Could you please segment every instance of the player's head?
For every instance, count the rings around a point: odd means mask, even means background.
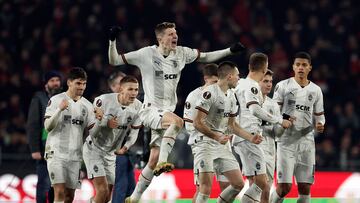
[[[82,96],[85,90],[87,81],[87,75],[83,68],[77,67],[73,68],[72,68],[68,74],[67,84],[70,92],[71,92],[76,96]]]
[[[210,63],[210,64],[205,65],[202,70],[203,76],[205,83],[205,85],[210,85],[216,83],[218,81],[218,77],[217,73],[218,69],[218,65],[214,63]]]
[[[229,88],[235,88],[236,85],[239,79],[239,72],[237,67],[235,63],[229,61],[225,61],[219,64],[217,73],[218,73],[219,80],[226,80],[228,84]]]
[[[126,76],[122,78],[120,82],[120,93],[121,103],[128,105],[134,102],[138,94],[139,90],[139,84],[137,79],[133,76]]]
[[[309,73],[312,69],[311,60],[311,56],[306,52],[299,52],[295,54],[293,66],[293,70],[295,74],[296,78],[297,77],[307,78],[307,77]]]
[[[269,69],[268,69],[263,78],[260,82],[259,80],[259,84],[261,88],[261,90],[264,95],[268,95],[271,91],[273,84],[273,71],[272,71]]]
[[[114,92],[118,93],[120,90],[120,82],[122,78],[126,76],[126,74],[120,71],[117,71],[113,73],[109,76],[108,80],[108,84],[112,92]]]
[[[171,50],[175,50],[176,46],[177,46],[178,36],[176,31],[176,27],[175,23],[165,22],[158,24],[155,28],[155,34],[158,42],[160,46],[166,49]]]
[[[250,55],[249,64],[249,71],[252,72],[260,72],[263,74],[265,74],[267,70],[268,64],[268,57],[266,54],[258,52],[257,52]]]
[[[46,73],[45,73],[44,77],[45,89],[50,95],[54,95],[60,92],[62,88],[61,85],[61,81],[62,77],[60,73],[57,71],[56,71],[53,70]]]

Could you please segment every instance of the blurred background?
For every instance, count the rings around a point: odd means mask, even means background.
[[[292,76],[292,57],[296,51],[308,51],[313,58],[313,68],[310,79],[320,86],[324,95],[326,122],[326,133],[316,136],[317,160],[317,170],[328,171],[360,171],[360,122],[359,118],[360,90],[360,52],[359,48],[360,34],[360,1],[352,0],[292,0],[282,1],[248,0],[111,0],[104,1],[83,0],[0,0],[0,175],[10,171],[20,177],[30,173],[35,173],[35,163],[31,158],[25,129],[28,107],[34,92],[43,88],[43,74],[50,70],[59,70],[65,75],[70,67],[77,66],[85,68],[89,76],[85,97],[92,101],[95,96],[108,92],[106,79],[115,70],[121,70],[128,74],[132,74],[141,79],[140,73],[136,67],[125,66],[113,67],[108,64],[107,52],[108,44],[108,29],[113,25],[121,26],[124,30],[118,38],[118,51],[127,52],[156,43],[153,29],[156,24],[165,21],[176,22],[180,45],[196,48],[204,52],[225,48],[238,41],[242,42],[248,49],[246,54],[225,58],[237,63],[243,78],[247,73],[248,55],[255,51],[260,51],[270,55],[269,68],[275,72],[274,85],[280,80]],[[193,63],[184,68],[178,90],[179,100],[176,113],[182,117],[184,100],[189,92],[202,84],[200,70],[203,64]],[[192,168],[192,160],[190,149],[186,144],[187,134],[183,132],[178,138],[172,157],[178,168]],[[140,136],[137,148],[140,157],[143,150],[143,137]]]

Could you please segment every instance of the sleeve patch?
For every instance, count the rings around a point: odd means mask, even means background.
[[[256,95],[258,94],[258,89],[256,87],[252,87],[251,90],[252,93]]]
[[[100,99],[99,98],[96,102],[96,106],[99,107],[103,106],[102,105],[102,100]]]
[[[211,93],[208,91],[207,91],[203,93],[203,98],[206,99],[210,99],[211,97]]]

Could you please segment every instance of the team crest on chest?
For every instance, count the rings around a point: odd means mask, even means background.
[[[313,97],[312,94],[309,94],[308,96],[308,100],[311,101],[312,101]]]
[[[191,107],[191,106],[190,102],[185,102],[185,107],[186,109],[190,109]]]
[[[86,110],[83,108],[81,111],[82,116],[85,116],[86,114]]]
[[[211,93],[208,91],[207,91],[203,93],[203,98],[206,99],[210,99],[211,97]]]
[[[173,67],[176,68],[178,67],[178,62],[175,60],[171,60],[173,64]]]
[[[131,116],[130,115],[127,119],[127,121],[129,124],[132,120]]]

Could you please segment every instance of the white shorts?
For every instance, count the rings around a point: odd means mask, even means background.
[[[165,112],[170,112],[167,110],[163,110],[156,107],[151,106],[147,107],[146,104],[143,104],[143,106],[141,110],[139,112],[139,116],[144,126],[153,129],[162,129],[161,125],[161,121],[163,116]]]
[[[52,158],[47,158],[47,166],[51,183],[51,185],[63,183],[65,183],[66,188],[75,189],[80,189],[81,187],[80,175],[81,161],[78,161],[68,160],[56,157],[50,157]]]
[[[166,130],[164,129],[151,129],[151,140],[149,144],[150,147],[160,147],[162,140],[164,134]]]
[[[83,147],[83,158],[86,166],[88,179],[92,179],[96,177],[106,177],[108,184],[114,185],[115,181],[115,163],[116,155],[109,155],[109,154],[102,151],[97,147],[90,141],[87,140],[84,144]]]
[[[257,144],[254,144],[246,140],[245,141],[239,142],[234,144],[234,148],[235,152],[239,155],[242,163],[242,171],[245,176],[253,176],[257,175],[266,174],[266,165],[264,152],[261,146]]]
[[[293,143],[290,143],[279,141],[277,145],[277,178],[279,183],[292,183],[292,176],[295,176],[297,183],[307,183],[314,184],[315,160],[315,142],[312,140],[306,139],[306,137],[302,137],[297,141]]]
[[[194,180],[194,184],[198,186],[199,184],[199,169],[198,169],[194,166],[193,165]],[[229,181],[226,177],[225,175],[219,174],[216,173],[215,176],[217,181],[220,182],[229,182]],[[191,146],[193,157],[195,157],[193,146],[192,144]]]
[[[266,163],[266,173],[268,178],[268,182],[271,183],[273,182],[275,169],[276,155],[275,143],[274,138],[272,138],[268,136],[263,136],[264,140],[259,144],[263,150]]]
[[[194,168],[196,168],[199,173],[204,172],[213,172],[217,174],[222,174],[225,172],[233,170],[240,170],[239,165],[234,156],[227,148],[227,146],[221,144],[214,140],[201,140],[196,143],[193,148],[194,156]]]

